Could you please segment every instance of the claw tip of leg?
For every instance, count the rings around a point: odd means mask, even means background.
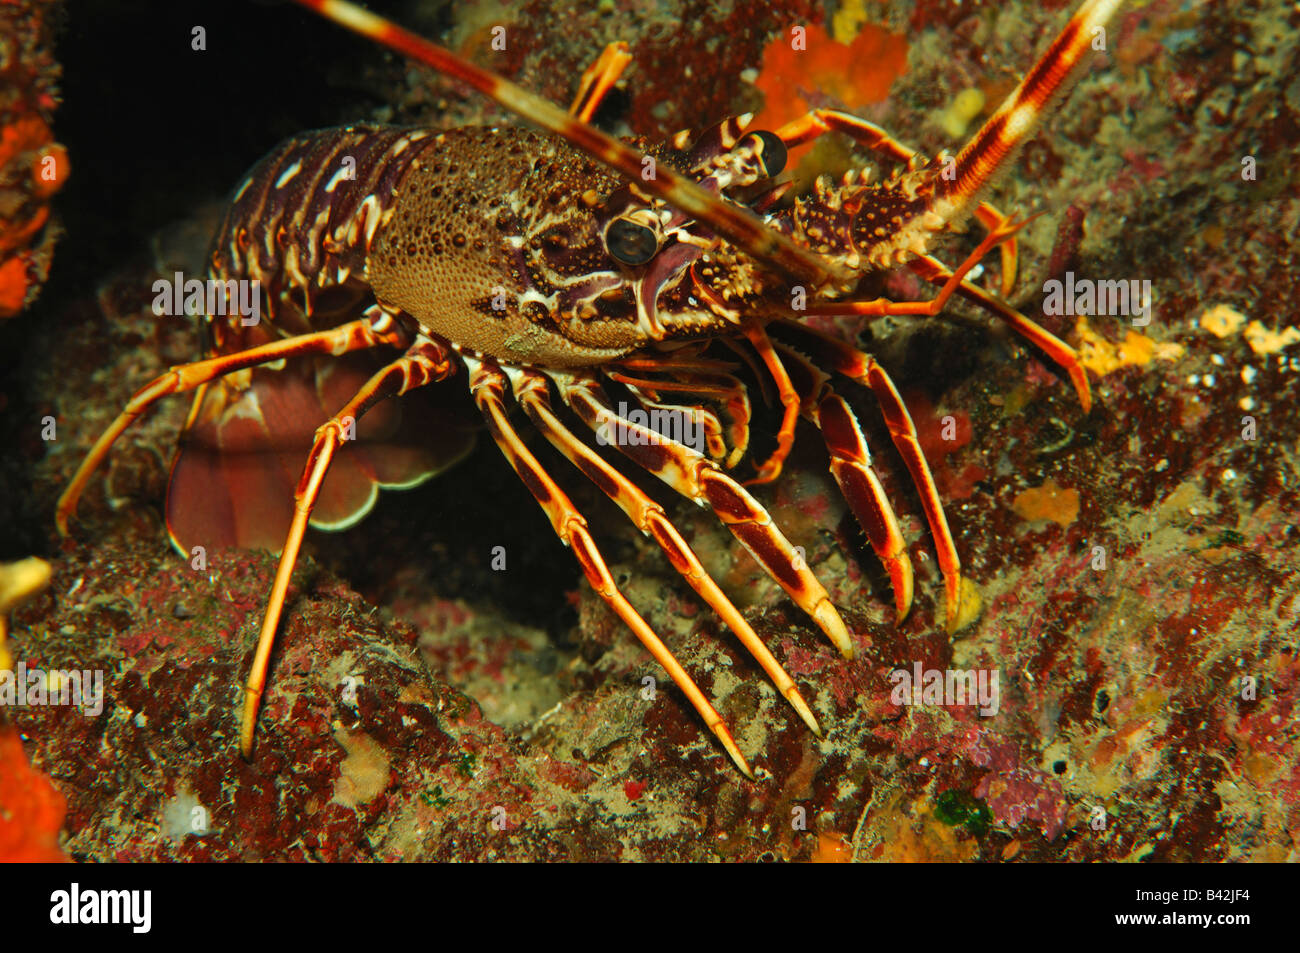
[[[981,616],[983,606],[982,597],[978,587],[968,578],[964,576],[957,582],[955,598],[950,598],[948,602],[946,621],[947,634],[952,635],[972,625]]]
[[[740,771],[751,781],[757,780],[752,770],[746,760],[737,749],[732,748],[728,751],[734,762]]]
[[[854,653],[853,646],[846,627],[838,612],[828,600],[823,600],[816,608],[813,613],[813,617],[823,631],[831,640],[845,658],[852,658]]]

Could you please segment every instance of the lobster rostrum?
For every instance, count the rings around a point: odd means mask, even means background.
[[[128,425],[164,395],[197,392],[173,467],[167,505],[169,534],[183,553],[194,543],[283,546],[245,692],[240,748],[249,758],[276,630],[307,525],[348,526],[371,508],[379,487],[413,486],[462,458],[473,442],[433,405],[412,405],[413,392],[464,370],[487,429],[600,595],[665,668],[745,775],[752,771],[718,712],[619,589],[579,511],[529,450],[507,414],[512,399],[546,438],[657,543],[689,585],[719,614],[814,733],[821,728],[791,678],[707,572],[660,506],[565,422],[573,418],[684,496],[711,509],[846,657],[854,644],[827,592],[759,502],[729,472],[749,451],[751,405],[731,354],[773,382],[784,412],[774,452],[756,465],[751,485],[778,478],[801,415],[824,435],[834,477],[891,578],[900,622],[913,602],[913,573],[904,540],[853,412],[830,384],[834,373],[870,388],[918,492],[937,548],[950,630],[961,615],[961,564],[911,418],[890,377],[871,356],[798,322],[800,315],[937,315],[954,294],[1006,322],[1068,372],[1085,410],[1092,406],[1088,378],[1073,349],[1007,305],[1016,268],[1015,234],[1022,226],[979,199],[1088,59],[1091,41],[1120,0],[1087,0],[1011,95],[959,154],[926,160],[869,122],[821,108],[777,130],[750,130],[745,116],[660,143],[614,140],[586,123],[631,58],[615,43],[586,74],[568,112],[351,4],[335,0],[297,2],[475,88],[542,128],[429,129],[358,125],[298,135],[271,151],[238,187],[210,252],[209,276],[217,282],[259,281],[268,319],[257,324],[208,314],[206,359],[173,368],[140,390],[93,447],[58,504],[57,523],[63,532],[92,473]],[[896,167],[880,182],[858,169],[787,204],[780,176],[789,150],[835,130]],[[938,291],[924,302],[856,298],[863,275],[905,266]],[[703,430],[702,447],[656,433],[612,402],[605,385],[616,385],[644,409],[680,413]],[[935,237],[973,215],[988,232],[964,262],[951,270],[928,252]],[[322,419],[297,485],[284,485],[291,422],[314,409]],[[965,277],[995,247],[1002,257],[1002,295],[992,295]],[[391,352],[377,368],[368,352]]]

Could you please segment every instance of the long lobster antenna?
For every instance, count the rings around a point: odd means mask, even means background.
[[[956,158],[954,175],[944,177],[940,185],[940,200],[934,210],[948,220],[958,218],[975,204],[979,196],[1010,164],[1011,158],[1028,139],[1056,100],[1071,87],[1099,36],[1104,38],[1104,27],[1123,0],[1087,0],[1074,14],[1060,34],[1013,91]]]
[[[644,159],[641,153],[500,76],[483,69],[448,50],[346,0],[294,0],[301,5],[354,32],[469,85],[526,120],[559,135],[596,160],[636,182],[639,187],[701,221],[757,259],[778,270],[810,280],[819,286],[829,281],[843,282],[850,277],[827,261],[765,225],[758,217],[709,193],[690,180],[659,163],[651,179],[643,175]]]

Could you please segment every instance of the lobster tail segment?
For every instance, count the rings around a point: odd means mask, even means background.
[[[183,555],[190,556],[193,546],[255,548],[279,552],[291,525],[304,454],[311,445],[316,423],[338,410],[375,373],[377,362],[370,355],[354,354],[337,358],[303,357],[289,359],[283,369],[254,368],[241,388],[228,377],[199,391],[174,458],[167,497],[166,520],[172,543]],[[362,519],[376,503],[380,489],[411,488],[446,470],[467,455],[475,443],[475,433],[462,416],[456,396],[422,390],[380,403],[358,422],[347,453],[338,455],[311,510],[311,526],[327,530],[343,530]]]
[[[1075,81],[1094,49],[1104,49],[1104,27],[1123,0],[1087,0],[1076,12],[1061,33],[1016,88],[958,156],[955,163],[955,174],[946,174],[940,179],[935,210],[946,220],[955,220],[973,208],[979,196],[1009,165],[1016,152],[1027,142],[1038,123],[1050,110],[1051,106]]]

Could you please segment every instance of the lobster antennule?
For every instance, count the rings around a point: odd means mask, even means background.
[[[596,160],[638,183],[641,188],[701,221],[748,253],[776,270],[812,280],[818,284],[844,281],[849,277],[841,269],[770,228],[749,212],[724,202],[660,163],[653,178],[643,176],[643,156],[635,149],[568,114],[555,105],[425,39],[346,0],[295,0],[297,3],[354,32],[470,86],[525,119],[559,135]]]
[[[1015,154],[1028,140],[1055,100],[1068,90],[1081,71],[1098,29],[1102,28],[1124,0],[1087,0],[1075,13],[1057,38],[1013,91],[956,158],[955,175],[945,176],[939,184],[939,195],[934,210],[947,220],[959,218],[976,204],[979,195],[1008,167]]]

